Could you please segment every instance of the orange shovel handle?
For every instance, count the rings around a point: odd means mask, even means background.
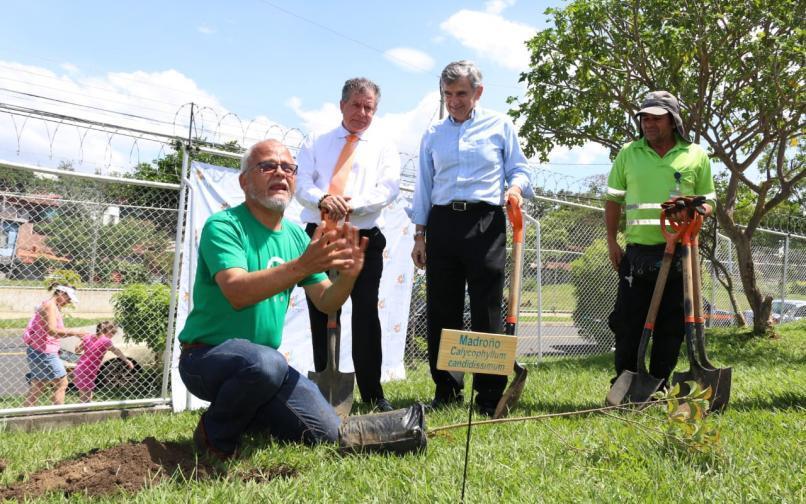
[[[508,200],[506,206],[508,216],[512,224],[513,230],[513,242],[518,243],[523,243],[524,239],[523,232],[523,219],[520,206],[518,205],[515,197],[511,196]]]

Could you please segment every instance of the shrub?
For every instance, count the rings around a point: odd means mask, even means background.
[[[78,288],[81,287],[81,277],[77,272],[70,269],[54,269],[44,277],[44,285],[46,289],[54,282],[64,285],[71,285]]]
[[[604,347],[611,347],[614,341],[614,336],[607,323],[608,317],[612,310],[616,295],[618,283],[617,275],[610,264],[606,240],[600,239],[593,242],[580,257],[571,263],[571,278],[576,298],[576,307],[573,313],[573,319],[581,336],[586,339],[594,341]]]
[[[157,356],[161,356],[165,348],[170,297],[170,290],[168,286],[161,284],[131,284],[113,296],[112,302],[117,323],[123,328],[127,340],[146,344]]]

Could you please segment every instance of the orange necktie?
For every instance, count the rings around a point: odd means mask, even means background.
[[[355,150],[358,144],[359,137],[354,134],[347,134],[346,141],[341,151],[334,169],[328,190],[328,194],[338,195],[342,195],[346,186],[348,177],[350,173]]]

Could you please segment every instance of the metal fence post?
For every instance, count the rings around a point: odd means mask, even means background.
[[[537,270],[536,274],[537,290],[538,320],[538,326],[537,330],[538,334],[538,365],[542,360],[543,353],[542,330],[543,325],[542,318],[543,309],[542,300],[542,267],[541,244],[541,228],[539,220],[536,220],[536,254]]]
[[[786,287],[788,272],[788,260],[790,239],[790,235],[786,234],[784,242],[784,248],[782,260],[782,271],[780,291],[780,296],[781,302],[779,305],[779,320],[783,322],[784,307],[786,299]]]
[[[91,244],[91,259],[89,279],[89,285],[94,286],[95,284],[98,249],[99,234],[99,218],[97,205],[92,205],[90,212],[93,230],[93,238]]]
[[[163,376],[161,394],[161,398],[169,398],[168,391],[169,380],[172,361],[173,344],[175,329],[175,316],[179,287],[179,270],[182,251],[182,242],[186,213],[185,209],[186,193],[188,189],[188,173],[189,157],[184,144],[182,144],[182,165],[180,177],[180,188],[177,215],[174,258],[172,268],[172,274],[170,288],[170,296],[165,348],[163,356]]]

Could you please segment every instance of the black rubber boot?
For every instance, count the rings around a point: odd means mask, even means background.
[[[416,403],[410,407],[383,413],[347,417],[342,423],[339,429],[339,448],[342,453],[390,453],[401,454],[425,451],[427,444],[424,410],[422,403]]]

